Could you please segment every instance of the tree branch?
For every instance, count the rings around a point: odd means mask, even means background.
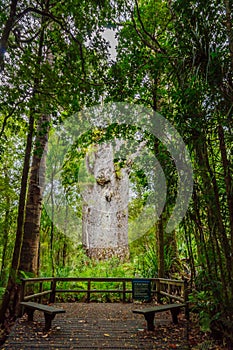
[[[19,101],[18,101],[12,109],[10,113],[7,116],[6,115],[2,124],[2,127],[0,133],[0,139],[1,139],[4,133],[6,125],[7,125],[7,121],[14,113],[18,106],[22,103],[23,103],[27,96],[25,96]]]
[[[17,6],[18,0],[12,0],[11,2],[10,9],[10,13],[9,17],[6,22],[5,26],[3,30],[2,36],[0,40],[0,71],[1,73],[4,69],[4,56],[7,49],[9,36],[14,24],[15,20]]]

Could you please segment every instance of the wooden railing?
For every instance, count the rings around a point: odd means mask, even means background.
[[[187,302],[188,300],[188,282],[185,280],[175,280],[169,279],[157,278],[156,281],[156,292],[158,296],[158,299],[161,299],[163,297],[167,297],[170,301],[174,300],[182,302]]]
[[[27,301],[33,299],[35,299],[42,303],[42,297],[49,295],[49,303],[54,303],[56,299],[56,295],[60,293],[69,293],[73,295],[81,293],[86,294],[86,300],[88,303],[91,299],[91,293],[117,293],[122,295],[121,301],[126,302],[126,294],[132,294],[132,282],[136,279],[132,278],[85,278],[83,277],[77,278],[47,277],[45,278],[34,278],[22,279],[22,301]],[[182,302],[186,302],[188,299],[188,293],[187,282],[182,280],[176,280],[156,278],[145,279],[151,281],[151,293],[153,297],[156,293],[159,301],[163,298],[167,298],[170,300],[176,300]],[[103,289],[98,286],[104,283],[107,284],[117,284],[117,288],[107,289]],[[64,283],[71,283],[74,287],[69,289],[60,287],[59,284]],[[79,285],[84,282],[85,283],[85,287]],[[137,282],[144,279],[137,278]]]

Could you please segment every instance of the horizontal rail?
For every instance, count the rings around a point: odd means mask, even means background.
[[[70,292],[79,293],[85,293],[89,292],[94,293],[127,293],[132,293],[132,290],[123,290],[125,291],[118,289],[105,289],[107,290],[101,289],[90,289],[92,290],[84,289],[86,290],[81,289],[77,290],[73,289],[69,290],[63,289],[56,289],[56,293],[72,293]]]
[[[21,281],[29,283],[38,282],[38,283],[40,282],[53,281],[54,279],[54,277],[46,277],[40,278],[41,277],[37,278],[21,278]]]
[[[34,298],[43,296],[51,293],[53,291],[51,290],[47,290],[42,292],[41,292],[30,295],[24,297],[24,301],[27,301]]]
[[[184,302],[184,298],[174,295],[172,295],[163,291],[160,291],[160,294],[173,299],[181,302]]]
[[[177,280],[167,279],[159,278],[160,285],[161,284],[165,284],[170,285],[181,286],[185,283],[184,282],[183,280]]]
[[[38,282],[54,281],[64,282],[75,281],[73,282],[82,281],[88,281],[90,280],[92,282],[132,282],[135,278],[130,278],[118,277],[120,278],[114,277],[50,277],[46,278],[22,278],[21,280],[24,282],[30,283],[33,282],[40,283]],[[156,278],[136,278],[138,280],[145,280],[155,281],[158,279]]]

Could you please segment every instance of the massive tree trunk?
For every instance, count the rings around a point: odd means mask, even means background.
[[[113,149],[111,145],[104,144],[97,147],[96,151],[92,153],[93,161],[90,156],[86,156],[86,163],[89,173],[93,179],[93,183],[89,185],[83,194],[84,203],[83,208],[83,223],[82,236],[83,245],[90,257],[101,259],[106,259],[112,256],[117,256],[125,259],[128,255],[128,191],[129,181],[127,168],[123,168],[117,171],[114,166]]]

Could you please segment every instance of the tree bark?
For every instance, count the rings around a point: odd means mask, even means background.
[[[230,55],[231,59],[231,68],[233,71],[233,35],[232,22],[232,18],[230,5],[230,1],[228,0],[224,0],[225,7],[226,19],[225,23],[227,30],[229,46]]]
[[[9,184],[9,176],[7,170],[8,169],[4,169],[5,175],[5,179],[4,184],[5,182],[6,196],[6,203],[4,219],[3,228],[3,247],[1,264],[0,277],[1,280],[3,285],[5,285],[6,278],[5,267],[5,262],[9,237],[10,225],[10,197],[8,192],[7,191]]]
[[[9,317],[16,317],[19,315],[20,311],[19,303],[21,298],[21,285],[19,281],[19,268],[21,256],[21,251],[23,239],[23,234],[25,215],[26,196],[28,185],[28,179],[30,167],[30,162],[32,150],[35,117],[34,116],[35,112],[33,107],[31,107],[29,117],[29,127],[25,152],[23,170],[21,181],[20,194],[18,209],[17,226],[14,249],[7,287],[3,297],[3,300],[0,311],[0,323],[3,323],[6,318],[6,311],[9,310]],[[38,46],[37,58],[35,64],[35,70],[33,88],[32,101],[37,93],[40,82],[40,75],[41,63],[43,59],[43,55],[42,51],[44,43],[44,28],[43,24],[44,20],[42,17],[41,31]],[[15,6],[18,2],[14,2]]]
[[[21,257],[19,269],[26,272],[32,273],[33,276],[38,276],[38,262],[39,244],[40,222],[42,206],[42,198],[45,174],[45,166],[46,148],[48,140],[48,135],[50,119],[47,115],[43,115],[38,122],[37,134],[35,142],[35,146],[32,163],[26,208],[24,228],[24,235],[21,253]]]
[[[30,167],[30,160],[32,148],[33,135],[34,127],[34,118],[31,113],[29,120],[29,129],[26,146],[24,160],[23,172],[21,180],[21,184],[19,202],[18,206],[17,227],[14,249],[10,272],[9,275],[7,287],[3,297],[3,301],[0,310],[0,323],[4,322],[7,308],[11,317],[15,316],[16,305],[19,303],[20,297],[20,286],[17,280],[18,269],[20,260],[21,247],[22,245],[23,233],[24,213],[26,197],[27,185],[28,176]]]
[[[31,169],[25,214],[24,227],[24,234],[21,253],[19,270],[31,273],[36,276],[38,275],[39,249],[39,238],[40,222],[42,206],[42,197],[45,178],[45,167],[46,149],[48,141],[48,136],[50,120],[49,116],[41,111],[41,115],[37,123],[37,131],[32,162]],[[35,67],[34,89],[35,95],[41,83],[41,65],[44,59],[43,51],[45,35],[45,26],[46,18],[42,15],[41,22],[41,30],[38,45],[38,50]],[[49,1],[46,2],[47,11],[49,5]]]
[[[224,178],[225,182],[227,199],[229,215],[230,228],[231,240],[231,249],[233,253],[233,185],[230,164],[227,157],[226,145],[225,142],[224,131],[222,125],[219,125],[218,130],[219,139],[220,145],[221,156],[224,174]]]
[[[163,222],[162,217],[160,217],[156,225],[157,246],[158,264],[158,277],[160,278],[164,278],[165,276],[165,271],[164,252],[164,235]]]
[[[225,262],[227,273],[227,281],[222,269],[221,277],[223,285],[225,286],[225,292],[229,291],[229,289],[232,291],[233,285],[231,277],[232,269],[233,262],[231,254],[231,246],[228,239],[222,216],[219,195],[218,187],[215,175],[211,168],[209,161],[207,146],[206,140],[204,135],[196,135],[195,149],[200,170],[203,183],[203,191],[206,204],[208,209],[209,221],[209,228],[212,233],[216,235],[216,242],[219,242],[222,250],[224,254]],[[219,253],[218,260],[222,260],[220,248],[217,253]],[[229,288],[230,289],[226,288],[228,284]]]
[[[87,189],[83,194],[84,203],[83,208],[83,236],[83,245],[89,256],[99,259],[106,259],[114,255],[123,259],[128,256],[128,178],[127,169],[123,168],[118,173],[114,167],[113,154],[113,150],[111,145],[104,144],[97,147],[96,151],[92,153],[94,160],[92,161],[90,155],[86,160],[87,166],[89,173],[93,178],[93,183],[89,185]]]

